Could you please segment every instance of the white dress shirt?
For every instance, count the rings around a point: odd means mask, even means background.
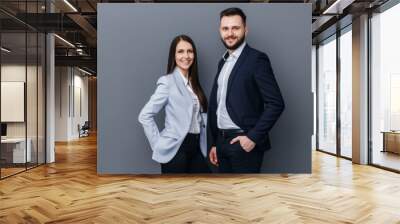
[[[247,42],[243,42],[237,49],[230,54],[228,58],[226,58],[228,51],[222,56],[225,62],[220,72],[218,79],[217,101],[218,105],[217,110],[217,124],[219,129],[240,129],[232,120],[229,115],[226,108],[226,101],[228,81],[233,68],[237,61]]]
[[[197,96],[194,92],[189,81],[181,72],[178,68],[176,68],[179,72],[181,78],[182,76],[182,79],[191,96],[192,96],[193,104],[193,112],[190,126],[189,133],[195,134],[199,134],[200,132],[200,124],[201,120],[200,109],[200,104]]]

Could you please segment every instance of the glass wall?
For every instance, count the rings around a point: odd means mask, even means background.
[[[400,20],[400,4],[399,4],[379,14],[374,14],[371,20],[371,89],[370,110],[372,150],[371,159],[373,164],[397,170],[400,170],[400,65],[399,61],[400,43],[400,30],[398,29]]]
[[[352,37],[351,26],[349,26],[341,31],[341,35],[339,39],[340,43],[340,83],[340,155],[348,158],[352,158]]]
[[[26,169],[26,159],[30,157],[30,151],[27,152],[25,106],[26,84],[26,34],[22,32],[20,33],[1,33],[1,40],[2,53],[1,60],[1,104],[0,108],[1,112],[1,124],[2,134],[0,147],[1,153],[1,173],[2,177],[20,172]]]
[[[1,52],[0,63],[1,69],[0,78],[1,84],[0,88],[1,92],[0,106],[1,116],[1,127],[0,162],[0,178],[4,178],[37,166],[45,162],[45,60],[46,56],[45,51],[45,35],[28,24],[17,19],[11,14],[0,12],[0,38]],[[9,1],[0,3],[0,7],[4,7],[8,9],[15,9],[18,16],[26,12],[33,13],[38,13],[43,11],[43,2],[39,1]]]
[[[326,152],[345,158],[351,159],[352,155],[352,27],[351,24],[338,31],[335,34],[323,41],[318,45],[317,56],[317,94],[318,92],[317,103],[318,114],[317,121],[317,149]]]
[[[318,57],[317,61],[318,65],[318,140],[318,149],[324,151],[336,154],[336,92],[336,76],[337,78],[336,69],[336,34],[319,45],[317,53]]]

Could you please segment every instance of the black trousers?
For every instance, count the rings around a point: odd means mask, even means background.
[[[172,160],[167,163],[161,165],[161,169],[163,174],[168,173],[212,173],[208,166],[204,157],[201,152],[200,147],[200,134],[192,134],[188,133],[180,147],[177,153]]]
[[[218,169],[220,173],[260,173],[261,166],[263,161],[264,151],[259,149],[256,144],[254,149],[250,152],[246,152],[241,146],[239,141],[233,144],[230,144],[230,141],[234,138],[241,135],[246,135],[243,133],[238,134],[232,134],[228,136],[223,136],[220,134],[218,135],[216,147],[217,149]]]

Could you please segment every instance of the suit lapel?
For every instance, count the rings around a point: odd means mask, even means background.
[[[222,59],[220,59],[219,63],[218,61],[218,66],[216,75],[215,76],[213,85],[211,90],[210,101],[210,105],[216,105],[217,94],[218,82],[218,78],[220,74],[220,73],[225,61]]]
[[[180,77],[181,75],[177,69],[178,68],[176,68],[173,73],[174,80],[178,88],[178,90],[185,99],[192,104],[192,98],[189,92],[189,91],[185,85],[184,81],[183,81],[182,77]]]
[[[246,44],[244,48],[234,66],[229,77],[227,89],[227,95],[228,95],[233,82],[235,78],[239,72],[239,69],[240,67],[246,59],[247,57],[249,46]]]
[[[218,68],[217,77],[219,76],[219,72],[220,73],[225,61],[222,59],[221,59],[218,64]]]

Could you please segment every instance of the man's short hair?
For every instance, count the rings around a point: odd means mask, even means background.
[[[230,16],[239,15],[242,19],[243,22],[246,26],[246,16],[243,11],[240,8],[234,7],[230,8],[228,8],[222,11],[221,11],[220,15],[220,19],[222,19],[222,17],[226,16]]]

